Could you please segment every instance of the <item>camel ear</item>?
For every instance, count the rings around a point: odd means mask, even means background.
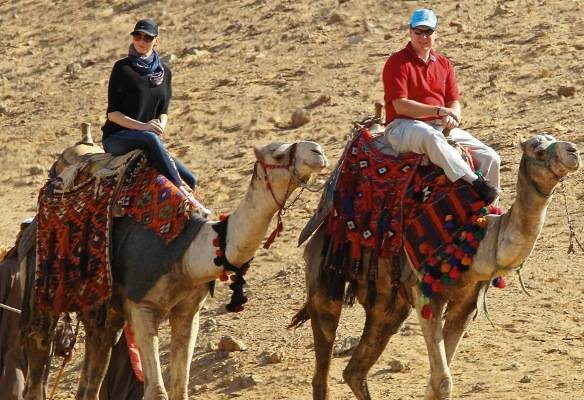
[[[260,148],[256,146],[254,146],[254,153],[257,160],[262,161],[264,160],[263,155],[261,152]]]
[[[520,147],[523,153],[524,151],[525,153],[526,145],[526,141],[527,141],[522,135],[518,135],[519,143]]]

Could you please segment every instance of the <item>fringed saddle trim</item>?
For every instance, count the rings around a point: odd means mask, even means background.
[[[236,266],[229,262],[226,256],[226,245],[228,222],[229,216],[225,215],[220,215],[220,222],[213,225],[213,230],[217,233],[217,237],[213,241],[213,245],[218,248],[214,260],[216,266],[222,266],[224,270],[220,277],[220,281],[226,281],[230,279],[232,282],[229,286],[233,292],[231,296],[231,301],[226,305],[226,309],[231,312],[239,312],[243,310],[243,306],[248,300],[243,288],[246,283],[244,276],[248,270],[251,262],[253,258],[246,262],[240,266]],[[230,276],[226,272],[234,273]]]

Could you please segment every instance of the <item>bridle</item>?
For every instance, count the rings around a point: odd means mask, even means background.
[[[548,193],[544,192],[538,187],[536,182],[531,177],[523,166],[527,164],[528,162],[532,164],[537,166],[544,167],[551,172],[558,182],[560,182],[565,178],[559,176],[552,170],[551,166],[550,161],[554,153],[557,142],[552,142],[546,149],[544,159],[542,160],[529,156],[524,153],[522,157],[521,162],[520,170],[523,170],[525,177],[530,185],[536,192],[536,193],[542,197],[547,198],[551,197],[554,193],[555,189]]]
[[[264,248],[268,249],[274,241],[280,234],[283,230],[283,226],[282,217],[287,211],[299,198],[305,187],[304,182],[299,178],[295,166],[296,160],[297,142],[291,145],[290,150],[289,159],[287,164],[269,164],[259,158],[254,166],[254,170],[255,172],[258,164],[262,167],[264,174],[267,187],[274,201],[278,207],[277,216],[277,225],[264,244]],[[272,184],[267,170],[273,170],[275,169],[284,169],[290,171],[290,176],[284,197],[281,201],[275,195]],[[302,187],[302,189],[293,201],[286,205],[286,201],[293,189],[291,189],[293,183]]]

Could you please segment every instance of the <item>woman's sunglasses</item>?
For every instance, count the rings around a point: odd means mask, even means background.
[[[142,33],[133,33],[132,36],[134,41],[139,41],[141,40],[147,43],[149,43],[153,41],[155,37]]]

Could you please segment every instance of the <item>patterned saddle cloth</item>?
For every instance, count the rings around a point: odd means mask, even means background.
[[[38,203],[37,255],[35,291],[36,303],[56,313],[78,311],[97,308],[109,300],[112,288],[112,277],[110,261],[112,210],[117,207],[116,216],[128,216],[158,235],[168,244],[180,235],[188,221],[190,207],[186,197],[169,181],[148,164],[146,157],[141,151],[135,151],[120,157],[114,157],[108,154],[94,154],[86,156],[80,164],[65,169],[57,179],[49,180],[40,191]]]
[[[348,145],[338,167],[331,210],[324,221],[326,232],[325,242],[329,248],[324,250],[325,258],[323,268],[334,275],[343,276],[345,281],[352,281],[363,271],[362,258],[365,249],[369,249],[373,256],[367,259],[371,263],[368,267],[370,274],[376,275],[375,266],[379,257],[391,259],[396,267],[403,248],[415,270],[425,296],[430,298],[432,293],[442,290],[444,286],[460,278],[460,274],[469,268],[487,223],[483,216],[491,211],[471,186],[464,181],[450,182],[442,170],[434,165],[422,165],[422,156],[413,153],[393,155],[381,151],[369,131],[364,127]],[[334,289],[338,296],[341,291]]]

